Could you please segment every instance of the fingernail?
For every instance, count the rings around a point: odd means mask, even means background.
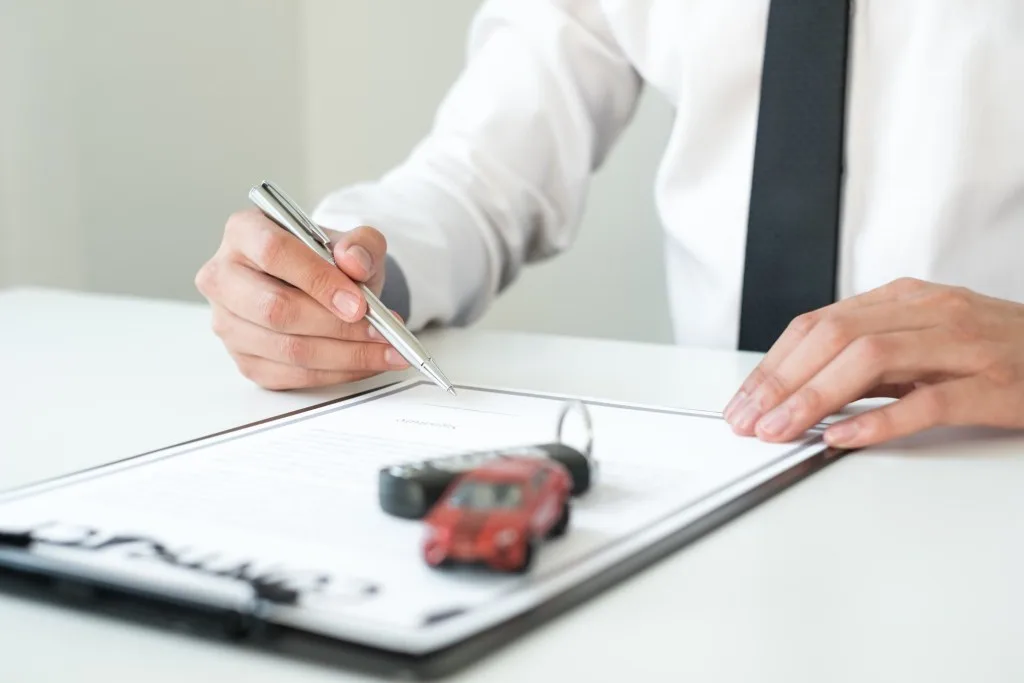
[[[345,318],[351,320],[356,316],[359,305],[359,299],[353,294],[346,291],[340,291],[333,297],[333,303],[338,312]]]
[[[384,338],[374,325],[368,323],[368,329],[367,334],[370,339],[377,340],[383,340]]]
[[[790,423],[791,414],[787,405],[783,404],[767,414],[757,425],[759,431],[770,436],[776,436],[782,433]]]
[[[346,254],[356,260],[368,275],[372,268],[372,258],[364,247],[357,245],[353,245],[346,250]]]
[[[398,351],[393,348],[388,348],[385,353],[385,361],[391,366],[395,368],[403,368],[408,366],[408,362],[404,358]]]
[[[856,435],[859,429],[859,426],[856,421],[847,419],[828,428],[825,433],[824,438],[829,445],[836,446],[842,446],[848,444]]]
[[[723,412],[723,417],[728,421],[730,421],[732,414],[742,401],[746,399],[747,395],[744,391],[738,391],[726,406]]]
[[[733,424],[734,428],[740,431],[746,432],[751,430],[755,422],[760,415],[760,411],[756,403],[752,400],[748,399],[736,409],[736,416]]]

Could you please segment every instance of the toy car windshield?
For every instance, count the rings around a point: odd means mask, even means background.
[[[513,509],[520,507],[523,501],[523,494],[522,485],[518,483],[486,482],[466,480],[459,484],[449,498],[449,505],[454,508],[478,510]]]

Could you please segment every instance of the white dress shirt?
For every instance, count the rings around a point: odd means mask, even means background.
[[[642,88],[651,88],[675,105],[676,116],[657,176],[656,203],[666,234],[667,276],[677,340],[687,345],[736,348],[747,219],[768,0],[489,0],[483,4],[471,28],[468,62],[440,108],[431,132],[402,164],[377,181],[339,189],[325,198],[313,217],[326,226],[345,230],[364,223],[382,230],[411,290],[410,326],[471,323],[528,262],[567,250],[578,229],[591,177],[630,120]],[[1015,0],[855,0],[852,23],[844,196],[840,242],[838,295],[847,297],[904,276],[964,286],[991,295],[1024,302],[1024,2]]]

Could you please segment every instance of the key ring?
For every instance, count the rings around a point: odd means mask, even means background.
[[[578,449],[584,456],[587,460],[596,465],[596,462],[592,455],[594,437],[592,419],[585,403],[579,400],[573,400],[564,402],[560,411],[557,422],[556,437],[559,443],[567,444],[564,438],[564,429],[565,421],[570,412],[575,408],[582,415],[586,438],[586,443],[584,449]]]

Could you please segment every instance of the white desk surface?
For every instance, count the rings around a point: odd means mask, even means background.
[[[937,431],[897,444],[852,454],[677,554],[491,656],[452,680],[501,682],[567,680],[765,682],[928,681],[1024,681],[1024,437],[1002,433]],[[240,377],[208,326],[208,314],[202,306],[34,289],[0,291],[0,489],[146,451],[325,400],[343,392],[272,393],[260,390]],[[0,679],[5,683],[75,681],[306,683],[374,680],[333,669],[216,646],[193,638],[0,596]],[[746,355],[601,341],[462,330],[429,337],[429,347],[453,380],[715,410],[720,409],[753,361]]]

